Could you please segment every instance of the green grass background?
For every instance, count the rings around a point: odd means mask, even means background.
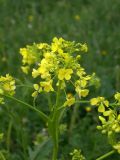
[[[86,69],[88,73],[96,72],[97,76],[101,79],[101,88],[91,92],[91,97],[98,95],[106,96],[109,100],[116,91],[120,91],[120,13],[120,0],[53,0],[0,0],[0,74],[3,75],[9,73],[27,83],[31,83],[30,78],[23,75],[20,68],[21,62],[21,57],[18,49],[34,42],[50,42],[53,36],[62,37],[68,40],[74,40],[78,42],[86,42],[89,47],[89,52],[82,60],[82,64]],[[9,103],[4,107],[0,107],[0,131],[5,133],[4,139],[0,146],[1,150],[4,150],[8,160],[48,160],[51,153],[51,142],[47,142],[42,146],[34,146],[33,141],[35,139],[36,135],[42,132],[43,136],[38,140],[42,140],[46,135],[45,131],[42,131],[44,126],[35,113],[26,109],[22,106],[8,100]],[[95,158],[112,149],[108,143],[106,137],[96,130],[96,126],[98,123],[97,115],[95,111],[87,113],[84,108],[86,106],[81,106],[75,123],[71,133],[69,133],[70,120],[72,116],[72,110],[68,111],[65,121],[68,127],[68,129],[61,138],[60,143],[60,151],[59,155],[60,159],[66,160],[70,160],[69,153],[74,148],[81,148],[83,153],[86,157],[87,160],[95,160]],[[26,89],[22,88],[17,90],[17,96],[27,102],[32,103],[31,98],[32,89]],[[119,160],[120,156],[115,154],[107,160]],[[44,106],[45,100],[41,102],[41,106]],[[38,158],[33,158],[35,154]]]

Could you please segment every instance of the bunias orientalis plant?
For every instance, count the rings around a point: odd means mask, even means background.
[[[98,111],[104,115],[99,117],[102,123],[98,128],[102,130],[102,132],[107,133],[109,129],[108,125],[110,121],[114,123],[114,125],[116,121],[116,126],[112,127],[112,132],[109,133],[109,137],[113,140],[112,136],[115,132],[119,133],[119,114],[118,114],[115,106],[119,106],[118,96],[119,97],[117,92],[117,99],[115,94],[115,97],[118,103],[111,104],[106,100],[102,97],[94,98],[89,101],[81,100],[89,94],[89,86],[93,85],[95,81],[95,74],[87,75],[84,68],[80,65],[80,61],[82,54],[87,53],[88,49],[87,45],[85,44],[78,43],[64,40],[63,38],[59,38],[59,39],[55,37],[51,44],[44,43],[34,44],[25,48],[20,48],[20,53],[22,56],[22,64],[23,64],[21,68],[25,74],[31,73],[32,77],[34,78],[36,82],[33,86],[35,91],[32,93],[33,101],[35,102],[36,99],[39,98],[39,94],[47,94],[48,100],[48,104],[45,105],[49,107],[49,113],[44,113],[36,108],[34,103],[34,106],[28,104],[14,97],[13,96],[15,92],[15,81],[10,75],[6,75],[6,77],[1,77],[0,84],[0,93],[1,97],[0,100],[1,104],[4,104],[4,98],[5,96],[14,100],[30,108],[38,113],[41,118],[45,123],[48,129],[48,132],[53,143],[53,151],[52,160],[58,160],[59,141],[60,131],[60,126],[62,118],[64,113],[68,108],[76,103],[92,103],[90,104],[98,106]],[[119,150],[119,142],[114,141],[113,148]],[[107,156],[108,156],[114,152],[113,150],[111,153],[108,153],[97,160],[102,159]],[[72,89],[73,93],[69,93],[69,87],[73,88]],[[79,152],[75,152],[75,156]],[[52,98],[54,95],[54,101]]]

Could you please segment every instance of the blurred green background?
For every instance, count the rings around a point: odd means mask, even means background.
[[[91,97],[101,95],[110,98],[116,90],[120,92],[120,44],[119,46],[120,38],[120,0],[65,0],[0,0],[0,74],[3,75],[9,73],[19,79],[22,79],[26,83],[30,83],[30,78],[23,75],[20,68],[21,62],[21,57],[19,53],[19,48],[24,47],[28,44],[30,45],[34,42],[50,42],[53,37],[62,37],[68,40],[80,42],[86,42],[90,48],[88,54],[83,57],[82,64],[86,69],[88,73],[96,72],[97,76],[101,79],[101,88],[91,92]],[[35,113],[32,112],[19,105],[9,101],[8,106],[2,107],[0,109],[0,131],[5,133],[4,139],[1,143],[0,147],[7,156],[7,160],[48,160],[51,153],[51,142],[47,141],[44,145],[43,143],[44,137],[46,140],[46,132],[43,128],[44,126]],[[87,106],[81,106],[76,116],[76,120],[70,132],[69,131],[71,124],[72,110],[68,111],[65,121],[68,127],[67,131],[62,135],[60,142],[60,160],[70,160],[69,154],[73,148],[81,148],[84,155],[86,156],[87,160],[94,160],[95,158],[112,149],[108,143],[106,137],[102,135],[96,130],[96,126],[98,123],[97,115],[95,111],[86,112],[85,107]],[[28,88],[27,90],[21,89],[17,91],[17,96],[27,102],[31,103],[31,94],[32,90]],[[108,160],[118,160],[120,156],[115,154]],[[41,145],[34,145],[33,141],[37,138],[37,141],[41,141]],[[21,95],[22,91],[25,93]],[[45,101],[42,102],[44,106]]]

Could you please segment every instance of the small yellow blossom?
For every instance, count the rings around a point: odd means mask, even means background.
[[[42,88],[37,84],[35,84],[33,85],[35,90],[32,94],[32,97],[37,97],[38,96],[38,92],[39,94],[42,90]]]
[[[32,22],[34,18],[33,15],[29,15],[28,17],[28,21],[31,22]]]
[[[88,47],[86,43],[85,44],[81,44],[81,51],[88,52]]]
[[[51,48],[53,52],[55,52],[62,53],[63,51],[61,47],[62,43],[64,40],[61,38],[57,39],[59,38],[55,37],[54,36],[53,41]]]
[[[1,98],[0,96],[0,104],[4,104],[4,98]]]
[[[43,87],[45,92],[55,91],[54,90],[52,86],[52,82],[53,82],[51,79],[50,81],[44,82],[40,82],[40,86]]]
[[[118,91],[114,96],[116,100],[120,103],[120,93]]]
[[[80,92],[81,97],[86,97],[88,95],[89,91],[88,89],[82,89]]]
[[[29,66],[22,66],[21,68],[24,73],[27,74],[28,74],[29,68],[30,70]]]
[[[44,49],[45,49],[50,46],[46,43],[39,43],[38,45],[37,43],[37,48],[41,50]]]
[[[105,56],[109,53],[107,51],[103,50],[102,52],[101,50],[101,54],[104,56]]]
[[[59,69],[58,76],[59,81],[60,80],[65,80],[63,79],[67,80],[70,80],[71,79],[71,75],[73,72],[73,70],[71,69],[67,69],[61,68],[63,69]]]
[[[75,15],[74,17],[76,21],[79,21],[80,20],[80,16],[79,15]]]
[[[109,101],[105,100],[105,98],[103,97],[98,97],[96,98],[92,98],[90,101],[91,105],[95,105],[98,106],[98,112],[103,112],[101,113],[105,112],[105,107],[108,107],[109,105]]]
[[[120,155],[120,140],[118,143],[113,146],[113,148],[117,150]]]
[[[92,112],[90,111],[92,110],[90,106],[88,106],[84,109],[88,112]]]
[[[41,74],[37,71],[39,70],[33,69],[32,74],[33,78],[35,78],[39,76]]]
[[[75,97],[71,96],[73,95],[69,93],[68,95],[67,93],[66,102],[64,104],[65,107],[68,106],[70,107],[71,106],[75,103]]]

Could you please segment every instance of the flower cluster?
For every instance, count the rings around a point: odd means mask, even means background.
[[[119,154],[120,152],[120,143],[116,142],[115,138],[118,133],[120,133],[120,115],[118,111],[118,108],[120,104],[120,93],[117,92],[114,96],[115,99],[115,103],[111,104],[106,100],[105,99],[104,97],[92,98],[90,102],[91,102],[91,105],[95,105],[98,106],[98,111],[103,114],[99,116],[100,122],[101,120],[101,125],[97,126],[98,129],[102,131],[102,133],[106,133],[108,136],[110,142],[113,146],[114,148],[118,150]],[[114,134],[114,138],[113,140],[113,136]]]
[[[109,106],[109,102],[107,99],[106,101],[104,97],[98,97],[96,98],[92,98],[90,101],[91,105],[95,105],[98,106],[98,112],[102,112],[101,113],[105,112],[105,107],[108,107]]]
[[[56,91],[58,87],[62,90],[66,90],[68,82],[69,83],[71,83],[74,88],[75,92],[80,96],[78,97],[86,97],[90,91],[86,88],[88,88],[90,79],[91,79],[91,76],[87,75],[86,74],[85,70],[81,66],[79,63],[80,57],[81,59],[81,54],[88,51],[88,48],[86,44],[77,43],[69,41],[67,41],[62,38],[58,38],[54,37],[52,43],[50,44],[43,43],[37,44],[32,45],[34,46],[27,46],[27,48],[22,48],[20,51],[23,57],[22,61],[24,66],[22,67],[23,71],[27,73],[28,71],[29,70],[25,67],[30,68],[30,66],[33,66],[32,76],[35,78],[39,77],[39,84],[34,84],[35,92],[31,96],[36,97],[41,91],[50,92],[50,91],[54,92]],[[70,98],[66,97],[67,102],[64,104],[70,106],[70,102],[72,105],[75,98],[73,96],[73,99],[68,99]]]
[[[72,156],[72,160],[85,160],[85,157],[82,155],[81,150],[73,149],[75,150],[71,153],[69,154]]]
[[[15,81],[12,76],[11,76],[8,74],[7,73],[5,77],[3,76],[0,77],[0,104],[4,104],[4,102],[3,93],[5,95],[6,94],[11,95],[11,96],[15,94],[15,87],[16,89],[15,85]]]
[[[31,66],[37,64],[38,60],[39,62],[43,54],[43,52],[45,52],[49,51],[49,45],[45,43],[35,44],[35,42],[32,46],[28,45],[27,44],[26,48],[20,48],[20,53],[22,56],[22,62],[23,66],[21,68],[24,73],[28,74],[29,71]]]

